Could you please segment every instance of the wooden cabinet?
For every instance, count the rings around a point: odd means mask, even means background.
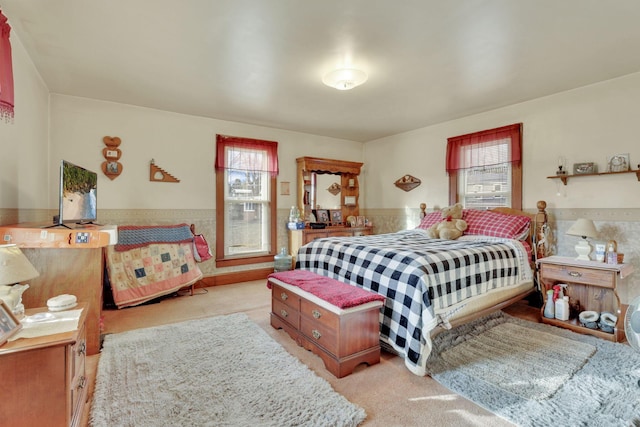
[[[18,224],[14,225],[0,226],[0,233],[5,243],[14,243],[18,246],[41,275],[28,281],[30,287],[23,295],[23,302],[26,308],[45,307],[48,299],[62,294],[76,295],[78,302],[87,303],[87,354],[92,355],[99,353],[100,341],[100,319],[102,311],[103,283],[104,267],[103,248],[109,244],[109,234],[100,231],[100,227],[88,225],[82,229],[45,228],[36,224]]]
[[[542,322],[570,329],[576,332],[594,335],[611,341],[618,342],[624,339],[623,315],[619,298],[617,291],[619,279],[626,277],[633,272],[633,266],[629,264],[615,264],[615,265],[592,261],[581,261],[566,257],[552,256],[538,260],[543,295],[556,284],[566,284],[565,293],[573,304],[579,302],[581,311],[609,312],[617,316],[617,321],[613,333],[605,332],[599,329],[592,329],[582,326],[577,317],[565,321],[547,318],[542,315]]]
[[[87,399],[87,388],[85,370],[85,358],[86,348],[85,333],[86,305],[82,304],[77,307],[83,309],[76,331],[26,339],[20,339],[4,344],[0,349],[0,377],[3,383],[1,390],[0,420],[2,425],[11,426],[79,426],[82,410]],[[27,310],[27,315],[47,311],[47,308]]]
[[[290,254],[295,257],[297,254],[298,250],[301,246],[319,238],[330,237],[338,237],[361,236],[373,234],[371,227],[328,227],[324,229],[311,229],[289,230],[289,244]]]
[[[272,283],[272,302],[271,325],[275,328],[282,328],[301,346],[311,351],[322,359],[328,371],[339,378],[350,374],[356,366],[362,363],[370,365],[378,363],[380,359],[379,330],[379,313],[383,302],[377,301],[346,309],[340,309],[320,300],[311,301],[304,292],[293,286],[287,287]]]

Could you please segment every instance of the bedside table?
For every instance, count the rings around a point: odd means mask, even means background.
[[[86,304],[82,303],[72,309],[83,309],[78,322],[78,330],[32,338],[23,338],[0,345],[0,376],[4,386],[0,418],[2,425],[79,426],[82,410],[87,400],[87,390],[88,386],[85,372],[86,332],[85,324],[88,310]],[[46,311],[48,308],[26,309],[27,316]]]
[[[590,334],[610,341],[619,342],[625,339],[623,319],[624,315],[622,311],[619,297],[617,291],[619,279],[625,278],[635,270],[631,264],[609,264],[593,261],[581,261],[568,257],[552,256],[537,260],[542,294],[546,297],[546,291],[553,288],[557,284],[566,284],[565,293],[570,299],[570,303],[574,304],[579,301],[581,311],[609,312],[618,317],[613,333],[608,333],[598,329],[592,329],[582,326],[577,318],[571,318],[567,321],[543,317],[544,305],[541,311],[542,322],[569,329],[579,333]]]

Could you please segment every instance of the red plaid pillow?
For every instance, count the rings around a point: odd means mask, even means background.
[[[530,223],[530,218],[525,216],[517,216],[488,211],[468,209],[463,210],[463,218],[467,223],[468,227],[465,234],[501,237],[515,239],[525,239],[528,234]]]
[[[438,223],[443,220],[442,219],[442,213],[439,211],[434,211],[425,215],[422,219],[420,223],[416,228],[421,229],[428,229],[433,225]]]

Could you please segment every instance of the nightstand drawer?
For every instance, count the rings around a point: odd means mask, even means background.
[[[583,267],[552,264],[541,264],[541,275],[543,279],[550,279],[563,282],[579,283],[608,288],[615,289],[616,277],[616,272]]]

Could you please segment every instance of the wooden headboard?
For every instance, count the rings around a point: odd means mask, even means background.
[[[538,211],[534,214],[520,210],[507,207],[497,207],[489,210],[509,215],[526,216],[531,218],[530,231],[528,241],[531,246],[533,252],[534,260],[545,257],[548,253],[547,240],[546,236],[548,228],[547,222],[546,201],[537,201],[537,207]],[[426,214],[426,203],[420,203],[420,217],[423,218]]]

